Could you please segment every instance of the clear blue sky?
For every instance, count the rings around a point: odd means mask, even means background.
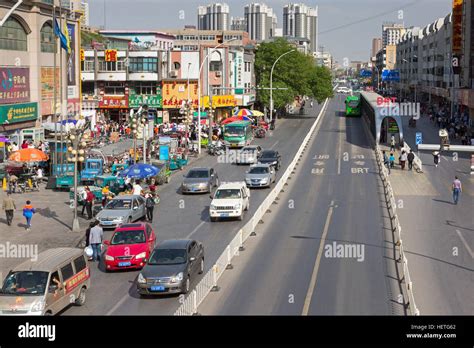
[[[344,57],[354,60],[368,60],[370,52],[372,37],[381,37],[381,27],[383,22],[388,21],[402,22],[407,26],[425,26],[438,18],[443,17],[451,11],[452,0],[321,0],[313,1],[293,1],[319,7],[319,44],[323,46],[325,51],[329,50],[341,64]],[[90,5],[90,21],[92,26],[101,26],[105,25],[107,29],[150,29],[181,28],[185,25],[196,25],[198,5],[205,5],[215,1],[179,0],[87,0]],[[244,6],[249,3],[259,1],[233,0],[223,1],[229,5],[231,16],[243,16]],[[278,27],[282,27],[282,16],[283,6],[291,1],[286,0],[272,0],[263,2],[272,7],[278,18]],[[180,11],[184,11],[184,18],[180,19]],[[106,12],[104,17],[104,3]],[[401,15],[404,19],[397,19]]]

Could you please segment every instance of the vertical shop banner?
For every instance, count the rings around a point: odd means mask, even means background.
[[[26,102],[30,102],[30,91],[29,68],[18,68],[0,67],[0,104],[4,104]]]
[[[49,115],[53,114],[54,92],[55,87],[54,84],[54,72],[53,67],[41,67],[40,71],[41,93],[41,115]],[[60,69],[56,67],[56,88],[59,99],[60,73]]]
[[[71,42],[70,41],[71,53],[68,55],[67,60],[67,70],[68,86],[72,86],[76,85],[76,54],[77,56],[76,47],[76,35],[75,24],[67,24],[69,35]]]
[[[452,23],[452,51],[453,55],[460,55],[462,52],[462,28],[463,6],[463,0],[453,0]]]

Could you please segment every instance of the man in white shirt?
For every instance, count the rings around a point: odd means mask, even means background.
[[[133,195],[141,195],[141,194],[143,190],[138,181],[133,185]]]
[[[16,142],[15,141],[12,145],[12,152],[18,151],[19,149],[19,148]]]

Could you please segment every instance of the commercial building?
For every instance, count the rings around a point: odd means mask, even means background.
[[[243,17],[232,17],[231,20],[231,26],[230,30],[241,31],[246,31],[247,29],[247,22],[245,18]]]
[[[405,32],[405,29],[403,24],[390,23],[384,23],[382,26],[382,47],[384,47],[388,45],[396,45],[401,37]]]
[[[83,0],[80,4],[80,8],[82,13],[81,22],[81,26],[88,27],[90,26],[90,20],[89,7],[89,3],[84,1]]]
[[[205,6],[198,6],[198,30],[230,30],[230,15],[229,6],[224,3],[216,3]]]
[[[283,11],[283,36],[293,38],[303,38],[309,40],[309,50],[312,52],[318,52],[318,7],[312,8],[302,4],[289,4],[284,6]]]
[[[371,53],[370,57],[375,57],[378,51],[379,52],[382,48],[382,38],[373,38],[372,41],[372,46]]]
[[[329,52],[323,52],[319,51],[313,53],[313,57],[315,58],[317,65],[322,66],[324,66],[331,70],[333,70],[335,66],[334,65],[335,63],[332,56]]]
[[[248,32],[252,40],[261,41],[267,40],[275,36],[275,31],[277,24],[277,17],[273,10],[265,4],[261,3],[251,3],[253,4],[246,5],[244,9],[244,13],[247,25],[246,31]]]
[[[68,32],[71,38],[71,50],[68,54],[58,43],[55,54],[55,37],[53,33],[53,1],[41,1],[24,0],[20,6],[9,16],[4,25],[0,27],[0,78],[2,82],[0,86],[0,132],[11,135],[14,139],[20,140],[23,136],[34,137],[38,140],[42,133],[41,123],[48,121],[54,121],[55,107],[58,114],[65,118],[71,118],[76,116],[80,113],[79,90],[80,79],[79,60],[79,41],[78,14],[63,8],[63,20],[59,20],[59,7],[55,10],[59,22],[67,22]],[[12,6],[12,2],[1,0],[0,5],[0,17],[4,18]],[[59,6],[59,0],[54,3]],[[56,60],[56,70],[53,68]],[[56,94],[56,104],[53,98]],[[60,30],[65,31],[63,25]]]

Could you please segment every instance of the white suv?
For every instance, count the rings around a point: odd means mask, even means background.
[[[244,211],[249,209],[249,205],[250,191],[244,182],[231,182],[221,184],[213,195],[211,195],[212,200],[210,206],[209,213],[211,222],[214,222],[221,218],[237,217],[239,221],[243,219]]]

